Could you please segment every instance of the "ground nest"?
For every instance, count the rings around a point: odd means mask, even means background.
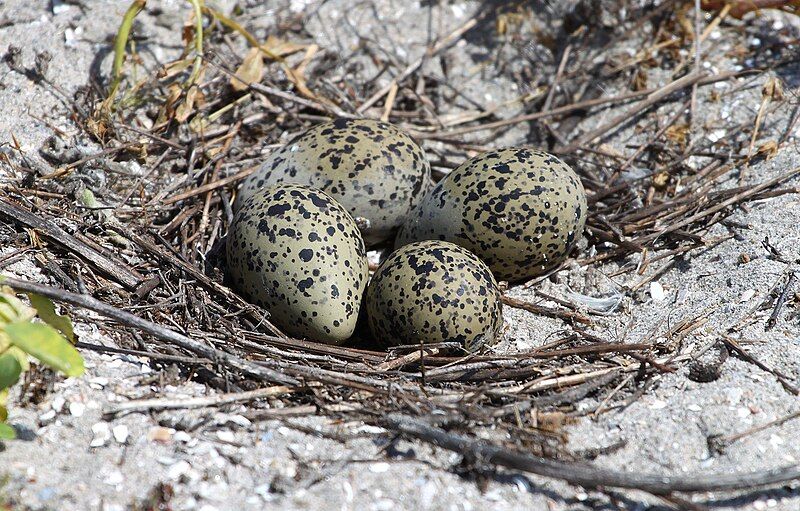
[[[796,50],[778,41],[763,41],[757,50],[741,43],[722,53],[709,36],[716,28],[744,38],[753,32],[752,18],[737,19],[731,7],[670,1],[656,3],[584,1],[541,10],[523,3],[488,4],[465,24],[428,42],[422,55],[401,63],[383,50],[388,42],[368,40],[346,51],[305,43],[304,21],[283,13],[269,39],[208,8],[203,12],[203,54],[197,54],[192,20],[184,30],[188,48],[168,63],[155,66],[144,53],[130,52],[116,88],[106,75],[97,75],[74,97],[65,95],[47,72],[46,54],[29,69],[16,60],[13,47],[5,57],[12,69],[51,89],[81,132],[68,138],[55,127],[51,140],[34,155],[13,147],[3,162],[20,178],[4,187],[0,205],[3,242],[16,248],[0,261],[2,267],[33,253],[50,286],[10,278],[7,284],[21,291],[36,291],[66,305],[69,313],[88,320],[116,335],[117,347],[78,342],[79,349],[146,356],[162,369],[177,365],[184,375],[224,391],[220,402],[250,401],[252,420],[315,414],[362,420],[460,452],[472,466],[503,465],[590,486],[622,486],[667,496],[674,491],[730,489],[791,479],[797,470],[721,478],[662,478],[593,470],[562,447],[562,426],[576,417],[629,405],[647,391],[651,376],[687,367],[697,382],[715,378],[728,352],[759,365],[734,339],[737,323],[699,354],[682,354],[683,341],[705,323],[703,314],[678,320],[653,342],[626,343],[599,335],[592,326],[615,310],[621,300],[659,291],[656,279],[691,255],[737,236],[730,214],[747,203],[797,191],[788,184],[800,167],[762,181],[747,168],[781,151],[798,119],[797,101],[781,82],[781,72],[796,59]],[[561,321],[559,334],[524,352],[491,347],[470,355],[439,344],[376,350],[367,335],[354,344],[339,346],[288,337],[271,324],[268,312],[246,302],[227,286],[219,250],[231,220],[237,185],[256,169],[264,154],[306,128],[331,117],[376,117],[399,125],[425,146],[437,179],[468,158],[506,138],[557,154],[578,172],[586,188],[590,207],[584,237],[567,262],[547,276],[519,285],[536,293],[536,301],[505,295],[504,306]],[[460,90],[458,79],[445,80],[449,55],[463,38],[484,41],[496,74],[517,85],[515,98],[499,106]],[[724,126],[725,136],[710,140],[696,118],[699,110],[725,99],[734,90],[714,88],[725,81],[760,90],[761,105],[747,121]],[[639,274],[637,283],[601,297],[560,297],[536,290],[570,272],[581,274],[594,267],[610,277]],[[788,300],[794,276],[778,281],[763,304],[773,324]],[[794,109],[788,127],[766,141],[758,135],[774,111]],[[605,144],[606,139],[631,128],[638,138],[621,152]],[[750,62],[738,71],[720,72],[700,63],[726,59]],[[798,390],[778,372],[766,368],[794,394]],[[590,409],[576,405],[588,395],[600,402]],[[131,401],[108,413],[136,410],[140,405]],[[766,237],[764,243],[773,258],[785,260]],[[475,439],[474,433],[489,431],[495,443]],[[725,225],[727,235],[711,229]]]

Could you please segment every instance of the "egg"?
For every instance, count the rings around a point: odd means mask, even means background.
[[[338,345],[351,336],[355,328],[368,278],[368,266],[365,246],[354,220],[344,208],[324,192],[300,185],[279,185],[260,190],[244,201],[233,219],[226,241],[227,270],[231,283],[244,297],[268,311],[273,322],[287,334]]]
[[[484,153],[465,162],[440,181],[412,212],[396,237],[396,247],[424,239],[446,240],[461,245],[476,254],[487,264],[499,280],[517,281],[543,274],[563,262],[584,229],[587,211],[586,194],[580,179],[571,168],[555,156],[542,151],[525,148],[507,148]]]
[[[429,164],[422,149],[407,134],[390,124],[370,119],[346,119],[342,118],[313,127],[268,156],[257,171],[246,178],[241,187],[235,208],[260,189],[282,183],[302,184],[323,190],[343,205],[357,221],[367,245],[371,246],[392,238],[409,212],[432,186]]]
[[[476,256],[460,246],[447,242],[431,240],[409,244],[391,254],[376,271],[369,284],[365,298],[369,326],[379,344],[388,345],[428,344],[443,342],[457,342],[470,352],[478,350],[483,345],[492,344],[497,340],[503,323],[501,297],[495,280],[489,268]]]

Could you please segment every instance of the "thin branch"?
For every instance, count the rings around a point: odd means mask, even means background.
[[[604,487],[614,487],[640,490],[657,495],[667,495],[673,492],[695,492],[732,491],[785,483],[800,479],[800,466],[794,465],[763,471],[740,474],[723,473],[708,475],[698,474],[686,477],[678,476],[620,472],[587,465],[538,457],[501,447],[488,442],[450,433],[419,420],[400,414],[389,414],[385,419],[379,421],[382,426],[407,436],[421,440],[460,454],[469,456],[482,462],[528,472],[545,477],[557,479],[589,488]]]
[[[240,371],[260,380],[286,385],[299,386],[299,381],[275,370],[270,369],[215,348],[167,328],[119,309],[86,295],[77,294],[56,288],[15,278],[5,277],[1,282],[18,291],[37,293],[53,300],[88,309],[128,327],[135,328],[151,335],[156,338],[187,350],[199,356],[220,362],[235,370]]]

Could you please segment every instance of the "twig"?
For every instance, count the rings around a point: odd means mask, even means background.
[[[107,276],[122,284],[127,288],[134,290],[145,278],[122,263],[111,260],[93,248],[82,242],[66,232],[51,221],[44,219],[5,200],[0,199],[0,215],[4,216],[11,220],[36,230],[48,238],[69,250],[72,254],[83,259]]]
[[[231,176],[214,181],[185,192],[163,200],[162,205],[170,205],[183,200],[212,191],[243,179],[258,170],[259,166],[254,166],[243,170]]]
[[[492,130],[511,125],[559,115],[596,106],[623,102],[648,96],[658,93],[664,88],[652,88],[647,90],[631,92],[611,97],[604,97],[581,101],[546,111],[516,116],[511,118],[473,126],[469,126],[454,130],[434,133],[414,132],[416,138],[425,139],[458,136],[478,131]],[[730,73],[722,73],[708,77],[699,79],[698,84],[705,85],[728,80],[742,74],[741,72],[732,72]]]
[[[395,102],[397,92],[399,88],[396,81],[392,81],[390,85],[390,89],[387,95],[384,107],[383,113],[381,116],[381,121],[386,122],[390,119],[391,112]]]
[[[741,439],[774,426],[778,426],[795,419],[800,418],[800,411],[797,411],[790,414],[765,423],[760,425],[755,426],[739,433],[721,436],[713,436],[709,438],[709,441],[713,442],[717,448],[724,448]]]
[[[736,340],[728,336],[724,336],[722,340],[730,350],[735,351],[742,359],[755,365],[761,369],[775,376],[784,388],[786,390],[795,396],[800,395],[800,390],[796,386],[792,384],[787,376],[776,370],[769,367],[745,351]]]
[[[377,91],[360,105],[357,109],[357,113],[363,113],[391,90],[394,84],[399,84],[418,70],[426,59],[436,55],[456,42],[468,31],[474,27],[480,19],[472,18],[463,25],[449,34],[422,56],[418,58],[407,66],[403,71],[388,84]]]
[[[375,368],[379,371],[388,371],[398,369],[404,366],[418,361],[425,356],[434,356],[440,352],[437,348],[429,349],[431,348],[425,348],[414,351],[402,356],[385,361]]]
[[[137,244],[148,252],[162,260],[166,261],[192,276],[202,285],[211,291],[217,293],[255,315],[255,319],[266,326],[273,333],[281,337],[287,337],[280,330],[260,314],[256,313],[255,308],[226,287],[210,279],[201,271],[190,264],[167,252],[148,240],[141,236],[132,232],[123,232],[122,234],[127,238]]]
[[[157,361],[181,363],[186,364],[211,364],[214,362],[210,359],[166,354],[147,351],[129,349],[100,345],[78,341],[75,345],[77,348],[106,353],[113,353],[144,357]]]
[[[175,409],[189,409],[218,406],[227,404],[250,401],[289,394],[297,391],[298,389],[280,385],[236,393],[230,393],[201,397],[188,398],[184,397],[171,397],[151,399],[135,400],[108,406],[103,410],[103,417],[110,418],[123,413]]]
[[[200,356],[223,363],[231,368],[245,373],[257,379],[285,385],[299,385],[298,381],[291,377],[207,345],[177,332],[109,305],[89,296],[76,294],[59,289],[14,278],[6,277],[2,282],[14,289],[19,291],[36,293],[51,299],[91,310],[123,325],[141,330],[161,340],[180,347]]]
[[[560,310],[527,302],[510,296],[502,295],[502,302],[506,305],[516,308],[522,309],[532,313],[544,316],[561,319],[567,321],[576,321],[583,324],[592,324],[591,319],[577,312],[566,310]]]
[[[659,139],[684,113],[686,109],[690,104],[690,102],[685,102],[678,108],[676,112],[666,123],[663,127],[644,143],[621,165],[614,175],[616,176],[624,170],[634,161],[635,161],[644,150]]]
[[[694,4],[694,70],[695,74],[699,74],[701,70],[700,66],[702,37],[700,29],[701,23],[701,0],[695,0]],[[695,82],[692,86],[690,105],[689,129],[690,137],[693,133],[694,122],[697,105],[697,96],[698,86]]]
[[[619,375],[619,371],[611,371],[597,378],[567,390],[551,395],[544,396],[513,404],[502,407],[492,412],[492,417],[503,417],[512,413],[528,411],[533,408],[537,408],[551,406],[558,406],[564,404],[574,403],[595,391],[615,380]]]
[[[799,167],[750,188],[745,191],[738,193],[727,199],[707,209],[685,218],[663,229],[656,233],[645,236],[636,240],[642,243],[652,241],[667,233],[675,231],[705,217],[718,212],[734,204],[736,204],[754,196],[771,187],[788,180],[800,173],[800,167]]]
[[[596,139],[606,134],[611,130],[627,122],[636,115],[648,109],[658,103],[671,94],[696,83],[707,76],[702,73],[691,73],[668,84],[649,95],[646,100],[639,103],[629,110],[619,115],[608,122],[582,136],[577,140],[561,150],[566,153],[573,152],[577,149],[592,142]]]
[[[800,479],[800,467],[794,465],[764,471],[741,474],[730,474],[724,473],[708,475],[697,474],[688,477],[620,472],[578,463],[560,461],[530,455],[497,446],[488,442],[450,433],[419,420],[400,414],[394,413],[377,422],[382,426],[402,434],[487,463],[532,473],[540,476],[557,479],[589,488],[594,488],[603,486],[641,490],[656,495],[667,495],[674,492],[693,492],[732,491],[785,483]]]
[[[790,293],[796,279],[796,274],[793,270],[789,275],[786,283],[783,287],[772,312],[765,325],[765,330],[770,330],[775,326],[780,315],[781,310],[787,300],[789,293]]]
[[[315,414],[317,411],[317,407],[313,405],[301,405],[283,408],[277,408],[265,410],[256,410],[245,412],[243,415],[248,419],[252,421],[256,421],[277,419],[294,416],[303,416]]]

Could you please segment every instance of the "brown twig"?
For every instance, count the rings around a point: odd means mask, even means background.
[[[239,403],[261,399],[275,397],[297,392],[298,388],[283,386],[272,386],[251,391],[213,395],[205,397],[195,397],[191,398],[183,397],[174,398],[168,397],[128,401],[123,403],[110,405],[104,408],[103,416],[108,419],[125,413],[174,409],[189,409],[219,406],[234,403]]]
[[[274,370],[269,369],[212,347],[167,328],[124,311],[88,296],[73,293],[55,288],[18,279],[7,277],[2,282],[17,291],[37,293],[53,300],[88,309],[126,326],[138,329],[159,339],[187,350],[200,356],[226,364],[232,369],[241,371],[257,379],[285,385],[300,385],[297,380]]]
[[[13,222],[17,222],[37,231],[89,263],[105,275],[110,277],[131,290],[135,288],[144,280],[140,274],[123,263],[111,259],[66,232],[48,219],[44,219],[5,200],[0,198],[0,214]]]
[[[667,495],[674,492],[702,492],[739,490],[778,484],[800,479],[800,467],[788,466],[765,471],[742,474],[731,474],[693,475],[689,477],[620,472],[582,464],[542,458],[504,448],[490,443],[447,432],[424,422],[401,414],[390,414],[385,419],[377,421],[383,426],[406,436],[422,440],[457,453],[470,456],[483,462],[532,473],[540,476],[557,479],[589,488],[608,487],[635,489],[658,495]]]

